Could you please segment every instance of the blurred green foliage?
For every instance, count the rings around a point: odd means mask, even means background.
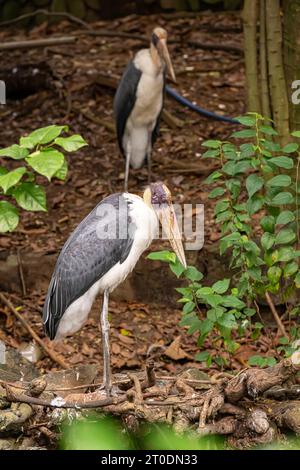
[[[62,439],[60,443],[60,448],[66,450],[133,450],[137,449],[150,450],[224,450],[224,437],[214,435],[199,437],[192,433],[176,434],[171,428],[166,425],[159,425],[155,424],[142,426],[137,434],[132,434],[123,430],[120,422],[110,417],[94,418],[92,417],[83,421],[78,420],[72,424],[64,426]]]

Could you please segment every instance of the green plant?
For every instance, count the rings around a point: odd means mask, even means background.
[[[19,144],[15,144],[0,150],[0,157],[7,158],[17,161],[19,165],[14,165],[14,168],[10,170],[5,166],[0,166],[0,192],[9,199],[0,200],[0,232],[11,232],[16,228],[19,222],[19,211],[17,207],[9,201],[14,199],[21,208],[28,211],[46,211],[46,196],[44,188],[36,183],[36,176],[41,175],[45,177],[50,181],[54,177],[64,181],[66,177],[68,169],[66,160],[61,150],[62,149],[68,152],[74,152],[87,144],[81,136],[77,134],[62,138],[61,134],[68,131],[68,126],[63,126],[52,125],[35,130],[27,136],[20,138]]]
[[[203,145],[208,149],[202,157],[218,159],[221,167],[207,178],[206,183],[217,183],[216,187],[211,191],[209,197],[218,199],[215,208],[215,221],[221,225],[222,237],[220,241],[220,254],[230,250],[231,266],[236,272],[235,282],[239,295],[251,298],[268,293],[280,295],[283,301],[288,302],[293,291],[300,286],[299,255],[299,199],[300,189],[298,185],[299,153],[297,171],[293,171],[296,160],[290,155],[298,152],[299,145],[291,142],[282,148],[275,140],[277,133],[270,125],[266,125],[263,116],[253,113],[236,119],[247,128],[234,133],[231,137],[245,141],[241,145],[215,140],[206,141]],[[300,132],[294,132],[292,136],[299,137]]]
[[[188,326],[188,334],[198,333],[197,345],[202,347],[206,338],[214,332],[215,340],[222,339],[225,349],[230,353],[234,353],[240,345],[234,340],[234,336],[244,335],[246,329],[250,323],[249,319],[255,312],[253,308],[248,308],[246,304],[239,296],[236,288],[230,288],[230,279],[224,279],[216,282],[210,287],[206,287],[202,285],[201,281],[203,277],[202,273],[194,267],[190,265],[186,270],[179,261],[174,253],[168,251],[152,252],[148,256],[149,259],[167,262],[176,276],[180,277],[186,281],[187,285],[176,289],[182,297],[177,301],[183,304],[181,326]],[[202,351],[196,355],[195,359],[204,362],[209,366],[213,360],[220,366],[225,365],[225,361],[224,357],[218,356],[213,356],[207,351]]]
[[[219,450],[224,449],[225,445],[223,436],[212,435],[199,437],[186,432],[179,435],[174,432],[171,427],[161,424],[145,424],[140,427],[138,432],[133,434],[123,429],[121,422],[108,416],[100,416],[83,420],[78,420],[69,425],[63,426],[63,433],[59,448],[66,450],[121,450],[130,449],[173,450]]]
[[[261,322],[251,320],[257,311],[257,301],[262,297],[274,307],[271,295],[277,295],[287,307],[290,318],[299,314],[299,307],[292,306],[291,297],[300,284],[299,256],[300,258],[299,209],[300,188],[299,181],[300,158],[299,145],[294,141],[281,148],[276,139],[278,134],[259,114],[250,113],[237,119],[246,128],[233,134],[232,139],[242,139],[243,143],[239,145],[229,141],[211,140],[204,142],[203,146],[207,149],[203,157],[218,160],[220,166],[207,178],[206,183],[215,185],[208,196],[217,200],[214,209],[215,222],[220,226],[222,236],[219,245],[221,255],[228,252],[233,278],[220,280],[209,287],[203,287],[202,282],[203,275],[193,266],[185,270],[172,253],[166,251],[149,254],[149,258],[168,262],[172,271],[178,276],[186,280],[187,286],[176,289],[181,295],[180,301],[183,305],[183,316],[180,325],[187,326],[190,334],[198,332],[198,347],[203,347],[204,340],[209,337],[214,341],[221,340],[228,353],[234,353],[239,347],[239,337],[248,336],[254,341],[258,339],[264,326]],[[289,342],[298,338],[299,330],[291,326],[288,338],[286,334],[279,341],[278,354],[291,355],[294,349]],[[226,355],[216,356],[206,350],[196,354],[196,359],[211,364],[212,360],[220,366],[226,364]],[[275,363],[277,359],[255,355],[249,359],[249,364],[265,367]],[[293,137],[300,138],[300,132],[294,132]]]

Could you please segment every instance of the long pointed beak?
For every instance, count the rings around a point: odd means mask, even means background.
[[[172,248],[177,256],[182,265],[186,268],[187,266],[182,240],[175,213],[172,203],[159,208],[157,211],[158,216],[163,228],[163,229],[169,240]]]
[[[168,49],[167,44],[165,39],[160,39],[159,44],[163,58],[165,62],[168,72],[174,83],[175,82],[176,84],[176,78],[175,74],[171,60]]]

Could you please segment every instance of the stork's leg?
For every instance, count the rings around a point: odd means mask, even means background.
[[[103,385],[106,391],[106,395],[110,395],[112,385],[111,380],[110,357],[109,333],[110,326],[108,319],[108,303],[109,295],[108,291],[104,291],[103,299],[103,303],[101,317],[102,342],[103,346],[103,360],[104,364],[103,373]]]
[[[128,192],[128,181],[129,173],[130,159],[131,153],[130,149],[130,145],[127,146],[126,158],[125,175],[125,179],[124,188],[125,192]]]
[[[151,182],[152,177],[151,162],[151,152],[150,150],[147,154],[147,158],[148,174],[148,184],[152,183]]]

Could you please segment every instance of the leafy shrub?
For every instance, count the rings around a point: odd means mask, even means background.
[[[294,141],[282,148],[276,141],[277,133],[259,114],[249,113],[236,119],[246,128],[232,134],[232,138],[242,140],[240,145],[228,141],[208,140],[202,144],[207,150],[202,157],[218,160],[220,166],[207,178],[206,183],[215,185],[208,197],[217,200],[214,209],[215,222],[220,226],[222,236],[219,243],[220,254],[228,253],[233,274],[232,279],[220,280],[209,287],[205,287],[200,283],[204,276],[193,266],[185,270],[176,258],[174,253],[164,251],[150,254],[149,258],[168,262],[172,271],[186,280],[187,286],[176,289],[181,295],[180,301],[183,305],[183,315],[181,325],[189,327],[188,333],[198,333],[198,344],[201,348],[205,339],[212,333],[222,340],[228,353],[234,353],[239,347],[238,338],[250,334],[253,340],[258,338],[264,326],[259,322],[253,322],[252,318],[256,312],[256,300],[262,296],[277,294],[286,305],[291,318],[299,313],[299,307],[290,304],[292,294],[300,287],[299,250],[299,207],[300,188],[298,179],[300,164],[299,144]],[[290,338],[280,338],[278,352],[288,356],[295,350],[290,344],[290,340],[296,340],[300,335],[299,328],[293,326],[290,330]],[[224,365],[224,358],[219,356],[212,357],[208,351],[202,351],[195,356],[197,360],[206,361],[209,366],[213,359],[219,366]],[[253,356],[248,362],[253,365],[265,366],[274,364],[275,359]],[[293,137],[300,137],[300,132],[293,132]]]
[[[44,188],[36,183],[36,176],[41,175],[45,177],[50,181],[54,177],[64,181],[68,170],[66,161],[61,149],[67,152],[74,152],[87,144],[80,135],[72,135],[67,137],[61,136],[62,132],[68,132],[68,126],[51,125],[46,127],[35,130],[26,137],[21,137],[19,143],[0,150],[0,157],[9,158],[17,161],[22,164],[10,171],[5,167],[0,167],[0,193],[4,194],[9,200],[13,199],[23,209],[29,211],[46,211],[46,196]],[[19,210],[15,205],[6,200],[0,200],[0,232],[11,232],[16,228],[19,222]]]
[[[293,171],[296,160],[290,155],[298,151],[299,145],[291,142],[283,148],[274,140],[278,133],[270,126],[265,124],[264,117],[250,112],[247,116],[236,118],[247,128],[231,135],[246,142],[238,146],[230,142],[211,140],[202,144],[209,149],[202,157],[218,159],[221,167],[209,176],[206,183],[216,182],[217,186],[211,191],[209,197],[218,199],[215,208],[215,221],[221,225],[222,237],[220,241],[220,254],[230,250],[231,265],[236,271],[235,283],[240,296],[246,295],[252,299],[267,292],[274,294],[280,294],[283,302],[287,302],[295,289],[300,287],[300,279],[299,262],[300,252],[297,248],[299,243],[299,200],[298,171]],[[300,137],[300,132],[294,132],[293,136]]]

